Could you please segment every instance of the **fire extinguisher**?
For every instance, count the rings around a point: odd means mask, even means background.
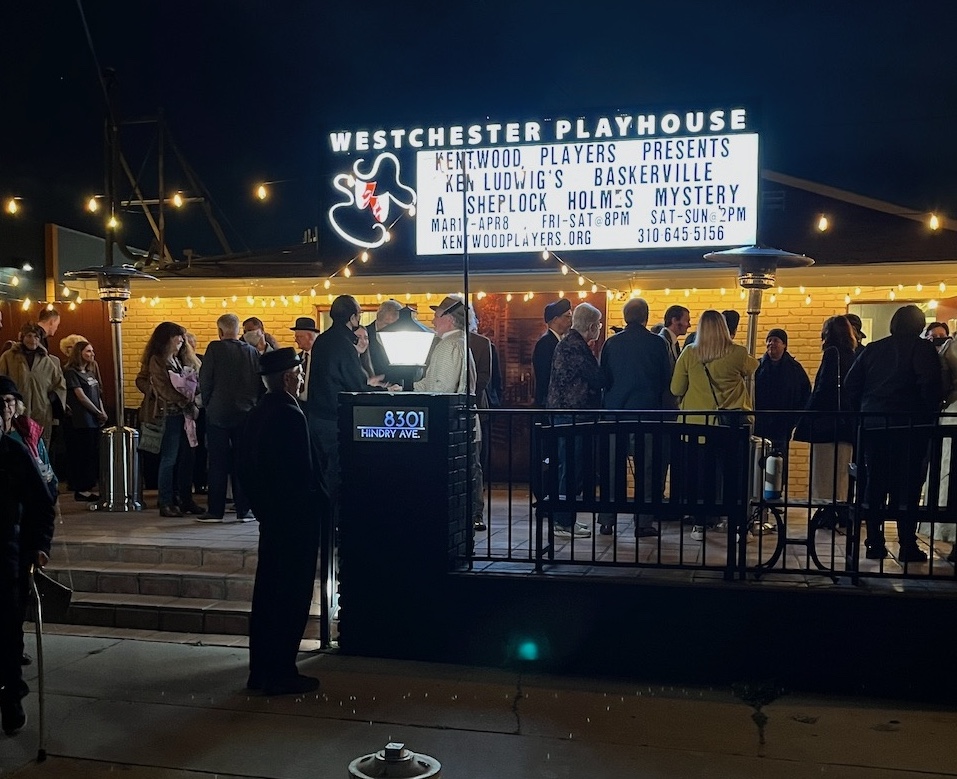
[[[782,453],[775,448],[766,459],[764,471],[764,483],[763,492],[765,500],[778,500],[781,498],[783,489],[783,469],[784,463]]]

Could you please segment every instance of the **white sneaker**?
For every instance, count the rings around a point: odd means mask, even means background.
[[[590,526],[586,523],[582,522],[576,522],[575,525],[578,529],[579,528],[587,530],[590,530]]]
[[[700,541],[704,540],[704,530],[703,526],[698,526],[696,525],[692,527],[691,534],[691,539],[695,541]]]
[[[554,530],[554,534],[556,537],[569,538],[573,537],[578,538],[585,538],[591,536],[591,532],[586,526],[585,528],[577,524],[573,528],[555,527]]]

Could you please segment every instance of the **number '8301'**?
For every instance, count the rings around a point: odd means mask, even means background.
[[[394,411],[390,410],[385,412],[383,420],[383,426],[391,428],[397,428],[420,429],[424,427],[425,417],[424,411]]]

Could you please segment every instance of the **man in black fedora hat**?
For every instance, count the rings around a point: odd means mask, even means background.
[[[318,688],[319,680],[298,673],[296,662],[299,645],[305,629],[315,582],[321,523],[328,518],[328,500],[319,485],[313,463],[308,424],[297,400],[303,379],[301,358],[291,346],[266,353],[260,359],[260,373],[268,390],[246,419],[246,440],[252,442],[240,468],[250,504],[259,521],[259,546],[250,620],[248,688],[270,695],[307,693]]]
[[[538,339],[533,350],[532,360],[535,383],[535,395],[534,400],[536,408],[545,408],[553,356],[558,343],[568,332],[572,323],[571,302],[564,297],[545,306],[544,313],[544,318],[547,328],[544,334]]]
[[[316,321],[310,317],[298,317],[291,329],[294,334],[294,338],[302,358],[304,381],[298,399],[305,403],[308,399],[309,384],[311,365],[311,352],[316,339],[320,331],[316,325]]]

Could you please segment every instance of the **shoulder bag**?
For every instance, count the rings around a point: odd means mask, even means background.
[[[746,409],[740,408],[724,409],[718,401],[715,390],[715,386],[709,370],[707,364],[701,363],[707,377],[713,398],[715,403],[716,411],[715,417],[718,425],[729,427],[745,427],[748,423],[748,418]]]

